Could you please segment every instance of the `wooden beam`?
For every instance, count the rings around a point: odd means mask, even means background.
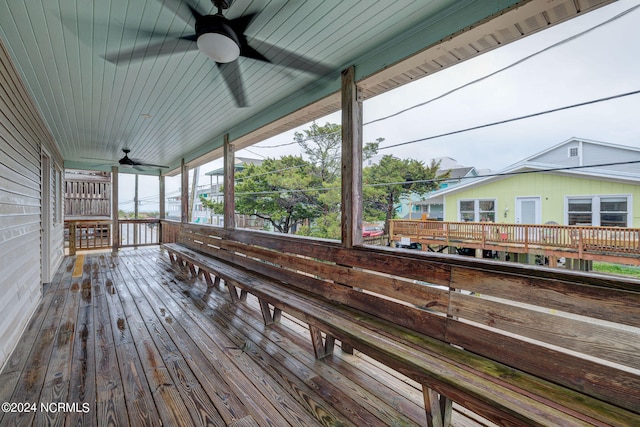
[[[224,216],[224,228],[231,229],[235,228],[235,159],[234,148],[229,139],[229,134],[225,134],[224,137]]]
[[[181,223],[189,223],[188,214],[188,166],[185,164],[184,157],[181,161]]]
[[[349,248],[363,243],[362,230],[362,114],[362,104],[355,81],[355,67],[351,66],[342,72],[342,202],[341,206],[342,212],[342,245]]]
[[[165,176],[160,175],[159,180],[159,219],[162,220],[166,217],[165,196],[166,187],[165,186]],[[160,243],[164,243],[163,228],[162,221],[158,225],[158,231],[159,235],[158,238]]]
[[[120,237],[119,232],[119,220],[118,216],[119,214],[118,207],[119,203],[118,196],[119,189],[118,170],[118,166],[112,166],[111,178],[112,180],[112,198],[111,196],[112,204],[112,252],[117,252],[118,250]]]

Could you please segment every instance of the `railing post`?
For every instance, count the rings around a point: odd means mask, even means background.
[[[76,253],[76,223],[72,221],[69,225],[69,255],[75,255]]]

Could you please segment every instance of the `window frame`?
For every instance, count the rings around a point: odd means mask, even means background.
[[[467,198],[463,199],[458,199],[458,222],[481,222],[481,213],[493,212],[493,219],[488,222],[495,222],[496,217],[497,213],[496,208],[498,205],[497,198]],[[469,210],[462,210],[461,206],[463,202],[473,202],[474,206],[473,215],[474,216],[473,221],[465,221],[463,218],[463,212],[466,213],[472,212]],[[493,202],[493,211],[480,210],[480,203],[486,201]]]
[[[591,224],[588,226],[601,226],[603,213],[620,213],[624,212],[626,216],[626,225],[620,226],[609,225],[605,227],[631,227],[632,225],[633,214],[632,210],[633,202],[631,194],[598,194],[594,195],[577,195],[565,196],[564,211],[564,222],[566,225],[570,225],[569,216],[569,204],[571,200],[582,199],[591,199]],[[603,199],[612,199],[614,198],[621,198],[626,199],[626,211],[602,211],[602,203]]]

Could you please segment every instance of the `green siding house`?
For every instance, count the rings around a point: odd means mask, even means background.
[[[556,223],[563,225],[615,226],[640,228],[640,149],[608,143],[572,138],[510,166],[494,175],[467,180],[458,185],[433,192],[423,204],[443,205],[445,221],[489,221],[499,223],[532,224]]]

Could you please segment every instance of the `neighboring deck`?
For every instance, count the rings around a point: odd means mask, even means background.
[[[0,425],[161,425],[300,426],[323,425],[424,425],[426,421],[421,386],[357,352],[353,355],[342,353],[338,347],[332,357],[317,362],[306,326],[285,315],[281,324],[265,327],[256,301],[250,297],[247,303],[231,304],[228,293],[222,289],[207,289],[205,281],[190,282],[169,261],[165,252],[158,247],[147,247],[142,249],[125,249],[116,254],[95,253],[66,257],[52,284],[45,289],[42,302],[0,376],[0,402],[36,403],[36,411],[22,414],[0,412]],[[474,416],[454,407],[454,425],[485,425]],[[41,404],[68,403],[67,409],[43,411]]]
[[[448,222],[428,220],[391,220],[390,240],[399,242],[404,238],[428,248],[452,246],[497,251],[541,255],[557,258],[563,257],[583,260],[612,262],[626,264],[640,265],[640,228],[569,226],[543,224],[537,225],[508,224],[484,222]]]

